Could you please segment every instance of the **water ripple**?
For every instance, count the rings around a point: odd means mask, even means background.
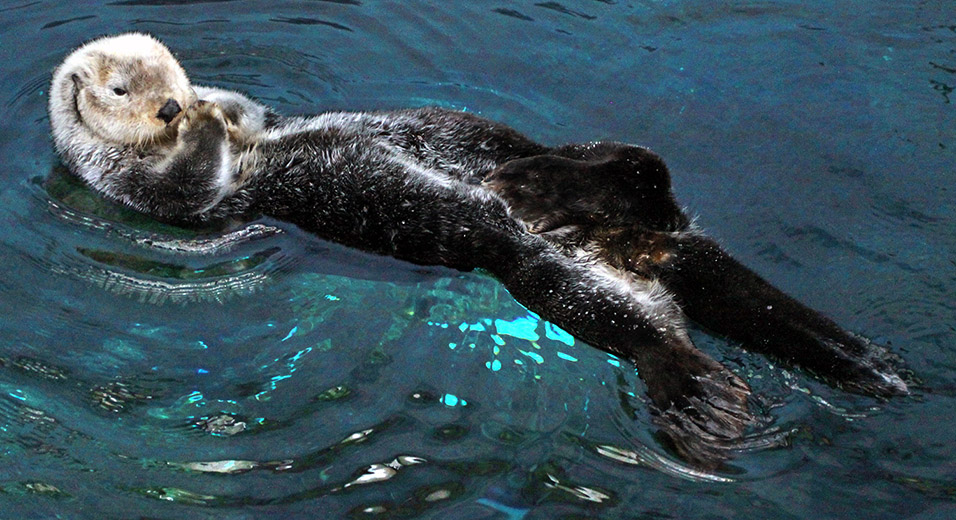
[[[353,480],[334,490],[334,491],[343,490],[356,485],[364,485],[382,482],[390,479],[397,475],[399,471],[407,467],[422,464],[427,462],[424,458],[406,455],[399,455],[390,462],[373,464],[368,467],[365,472]]]
[[[591,447],[595,453],[609,459],[631,465],[648,467],[666,474],[683,479],[696,482],[707,482],[728,483],[737,482],[735,478],[727,477],[701,470],[664,456],[645,446],[635,443],[630,449],[606,444],[592,444]]]
[[[260,289],[270,278],[267,272],[250,271],[204,280],[174,280],[152,279],[93,264],[73,263],[53,264],[50,269],[53,273],[66,275],[86,281],[116,295],[131,297],[143,303],[158,305],[166,303],[188,303],[208,301],[221,303],[236,296],[248,295]]]
[[[300,17],[291,18],[287,17],[279,17],[275,18],[271,18],[270,21],[281,23],[296,25],[322,25],[349,32],[354,32],[353,29],[341,24],[320,19]]]
[[[39,1],[30,2],[15,6],[9,7],[0,8],[0,12],[4,12],[8,11],[21,9],[30,7],[36,5],[43,3]]]
[[[225,3],[234,2],[238,0],[123,0],[109,3],[105,5],[120,6],[135,6],[152,7],[171,6],[190,5],[210,3]]]
[[[239,230],[210,238],[202,238],[186,240],[169,238],[153,235],[142,236],[134,235],[130,237],[134,243],[153,249],[164,250],[180,254],[213,255],[221,254],[236,248],[242,244],[276,235],[283,232],[277,227],[261,224],[251,224]]]
[[[63,25],[73,22],[96,18],[96,15],[88,15],[84,16],[81,16],[50,22],[41,27],[41,30],[49,29]]]
[[[6,108],[11,108],[18,105],[23,101],[27,99],[35,98],[37,94],[42,92],[47,87],[50,80],[49,76],[45,75],[38,75],[25,82],[21,88],[17,90],[15,94],[7,101]]]
[[[245,295],[256,291],[270,280],[271,274],[292,260],[277,247],[269,246],[234,258],[218,259],[238,249],[283,234],[282,230],[274,226],[258,223],[249,224],[239,229],[213,235],[182,237],[132,227],[76,209],[54,198],[37,194],[46,204],[48,212],[62,222],[94,232],[101,238],[118,238],[145,251],[143,255],[116,251],[117,244],[111,242],[104,248],[75,246],[72,253],[68,250],[32,260],[53,272],[84,280],[114,294],[132,297],[142,302],[153,304],[210,301],[222,302],[236,295]],[[211,263],[196,266],[162,259],[162,255],[189,256],[212,259]],[[130,217],[134,222],[143,218],[131,213]],[[77,190],[72,193],[85,193],[82,188],[66,188]],[[62,186],[55,186],[53,192],[58,194]]]
[[[503,8],[496,8],[491,11],[500,14],[514,18],[525,21],[534,21],[534,19],[518,11],[513,9]]]
[[[544,2],[540,3],[536,3],[535,6],[555,11],[564,14],[582,18],[588,20],[594,20],[598,17],[579,11],[573,10],[558,2]]]
[[[613,494],[609,491],[605,491],[581,485],[570,484],[564,483],[555,476],[547,472],[546,476],[547,480],[544,485],[548,488],[561,490],[570,494],[574,497],[582,500],[599,504],[611,500]]]

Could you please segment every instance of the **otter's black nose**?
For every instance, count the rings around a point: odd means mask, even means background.
[[[157,117],[168,124],[182,111],[181,107],[177,101],[171,98],[170,97],[157,114]]]

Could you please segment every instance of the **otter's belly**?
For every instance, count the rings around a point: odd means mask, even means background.
[[[477,251],[491,247],[504,236],[525,232],[523,226],[511,217],[504,202],[494,194],[461,178],[457,170],[436,168],[376,138],[351,136],[345,143],[323,131],[320,135],[293,135],[273,144],[263,152],[269,159],[257,173],[250,186],[256,211],[297,225],[328,240],[422,264],[439,264],[469,270],[481,264]]]

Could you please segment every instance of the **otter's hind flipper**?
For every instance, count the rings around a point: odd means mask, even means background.
[[[616,143],[595,143],[587,145],[571,145],[551,150],[565,161],[546,155],[505,164],[499,194],[518,212],[533,211],[538,221],[557,216],[561,225],[574,224],[579,230],[569,235],[549,234],[548,240],[567,248],[571,242],[590,242],[597,258],[618,269],[661,280],[675,294],[683,311],[694,321],[749,348],[806,369],[847,390],[876,395],[906,394],[907,386],[896,373],[885,349],[846,332],[827,318],[780,291],[728,255],[714,241],[688,230],[689,223],[672,196],[668,170],[659,156],[644,148]],[[534,202],[532,196],[535,190],[560,194]],[[509,198],[510,190],[524,190],[522,198]]]
[[[802,304],[771,285],[721,249],[715,241],[699,235],[683,234],[669,237],[657,235],[659,241],[671,241],[671,255],[659,265],[658,273],[665,285],[675,294],[688,317],[714,332],[740,342],[747,348],[803,368],[837,386],[853,392],[881,396],[908,394],[907,385],[896,372],[885,349],[847,332],[818,312]]]
[[[647,393],[652,401],[653,421],[663,435],[682,458],[702,468],[715,468],[732,455],[733,447],[740,441],[748,427],[752,427],[757,421],[749,410],[748,399],[751,393],[749,386],[737,375],[693,346],[686,334],[682,334],[686,339],[672,344],[666,351],[658,353],[657,357],[638,364],[639,374],[647,386]]]
[[[651,232],[638,226],[612,229],[579,226],[566,226],[539,236],[565,252],[569,257],[586,259],[593,273],[602,275],[597,285],[603,285],[613,279],[618,287],[627,287],[634,300],[643,302],[640,313],[666,319],[654,321],[657,334],[641,348],[619,348],[628,343],[618,340],[618,350],[606,349],[626,356],[635,363],[652,402],[654,421],[673,448],[682,458],[700,467],[713,468],[729,457],[736,448],[746,429],[757,423],[748,406],[749,387],[739,376],[695,347],[684,327],[684,315],[674,298],[656,278],[657,264],[667,259],[670,244],[652,240],[657,234],[666,238],[670,235]],[[642,252],[634,256],[634,248]]]

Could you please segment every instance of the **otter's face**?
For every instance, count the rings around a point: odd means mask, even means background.
[[[73,72],[70,77],[74,85],[75,106],[81,121],[93,132],[105,140],[119,144],[142,144],[160,141],[173,136],[183,110],[197,100],[183,69],[165,47],[150,38],[135,50],[122,46],[100,45],[90,51],[82,67]]]

